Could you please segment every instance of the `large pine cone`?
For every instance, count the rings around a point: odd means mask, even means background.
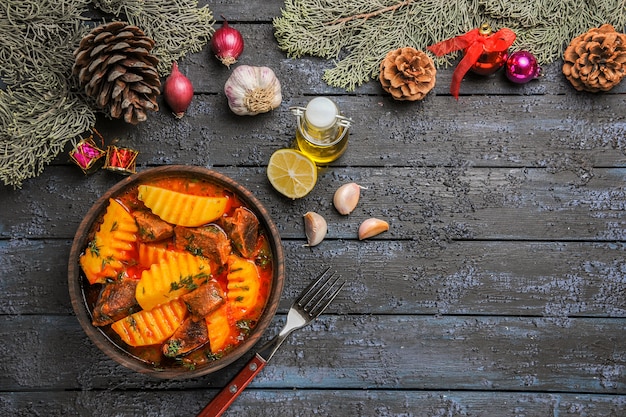
[[[391,94],[394,99],[399,100],[414,101],[423,99],[430,90],[434,87],[436,79],[436,70],[433,60],[424,52],[410,47],[406,47],[395,50],[389,52],[381,63],[379,79],[384,90]]]
[[[564,52],[564,64],[562,69],[563,73],[576,90],[592,92],[607,91],[619,83],[626,74],[626,35],[616,32],[612,25],[606,24],[599,28],[595,28],[573,39]]]
[[[161,82],[157,70],[158,59],[150,53],[155,43],[139,27],[116,21],[96,27],[82,39],[79,46],[74,52],[75,61],[72,72],[78,76],[80,86],[84,88],[86,94],[94,99],[98,107],[109,112],[112,118],[124,117],[125,122],[136,124],[147,119],[146,110],[158,111],[157,97],[160,93]]]

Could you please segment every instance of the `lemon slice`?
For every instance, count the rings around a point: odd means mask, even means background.
[[[317,168],[314,162],[304,154],[296,150],[290,149],[280,149],[273,153],[269,161],[267,169],[267,175],[270,182],[275,189],[285,196],[294,199],[303,197],[309,193],[314,187],[317,181]]]

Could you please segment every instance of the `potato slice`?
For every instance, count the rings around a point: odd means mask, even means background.
[[[208,197],[182,193],[167,189],[149,185],[140,185],[138,188],[138,198],[155,214],[165,221],[177,225],[189,227],[197,227],[211,222],[221,217],[224,213],[226,209],[228,197]]]
[[[154,264],[156,264],[166,259],[170,256],[176,256],[176,253],[170,249],[165,245],[161,243],[143,243],[139,242],[138,245],[138,259],[139,265],[145,268],[150,268]]]
[[[144,346],[162,343],[173,335],[185,319],[188,313],[185,304],[179,300],[174,300],[169,303],[157,307],[151,310],[143,310],[119,320],[111,324],[111,328],[117,333],[124,342],[131,346]]]
[[[223,305],[205,318],[207,326],[209,338],[210,349],[213,354],[216,354],[228,347],[234,341],[233,336],[235,332],[228,318],[228,304],[221,304]]]
[[[160,262],[151,266],[148,270],[143,271],[136,291],[136,298],[140,306],[145,310],[150,310],[160,304],[167,303],[197,288],[210,279],[211,268],[206,260],[186,252],[181,252],[177,254],[173,253]]]
[[[103,217],[103,221],[93,238],[89,243],[84,254],[80,257],[79,262],[90,284],[105,282],[107,278],[116,278],[124,267],[123,261],[129,261],[134,257],[135,243],[137,239],[138,228],[131,214],[116,200],[110,199],[109,204]]]
[[[228,262],[229,266],[229,271],[227,275],[227,299],[231,306],[233,319],[237,321],[243,319],[250,318],[250,313],[252,313],[257,305],[260,291],[260,276],[257,268],[254,262],[235,255],[231,255]]]

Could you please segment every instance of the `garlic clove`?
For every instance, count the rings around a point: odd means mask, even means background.
[[[322,242],[326,235],[327,231],[327,223],[325,219],[319,214],[314,212],[308,212],[304,214],[304,220],[305,232],[307,239],[307,244],[305,245],[310,247],[315,246]]]
[[[333,203],[338,212],[343,215],[347,215],[351,213],[355,208],[360,198],[360,191],[363,187],[355,183],[347,183],[338,188],[335,192],[333,198]]]
[[[371,218],[362,222],[359,228],[358,233],[359,240],[363,240],[377,235],[388,230],[389,230],[389,225],[386,221],[379,219],[375,218]]]

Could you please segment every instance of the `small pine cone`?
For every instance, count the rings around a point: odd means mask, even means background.
[[[139,27],[116,21],[96,27],[82,39],[79,46],[74,52],[75,61],[72,72],[78,76],[79,83],[89,97],[93,98],[100,109],[107,110],[113,118],[123,117],[126,122],[136,124],[147,119],[146,110],[158,111],[157,97],[160,93],[161,82],[157,70],[158,59],[149,53],[156,43],[144,34]]]
[[[406,47],[395,50],[389,52],[381,63],[379,79],[382,86],[385,91],[391,94],[394,99],[399,100],[414,101],[423,99],[430,90],[434,87],[436,79],[436,70],[433,60],[424,52],[410,47]]]
[[[619,83],[626,74],[626,34],[616,32],[613,26],[609,24],[605,24],[598,28],[594,28],[583,34],[573,39],[564,52],[564,64],[562,69],[563,73],[576,90],[591,92],[607,91]]]

